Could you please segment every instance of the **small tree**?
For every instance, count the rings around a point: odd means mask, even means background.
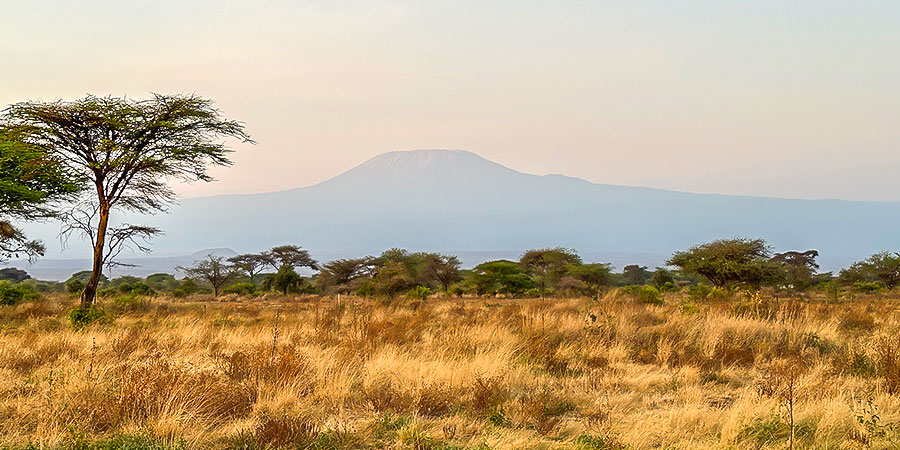
[[[264,261],[275,270],[280,270],[281,267],[288,266],[295,270],[300,267],[307,267],[314,270],[318,269],[318,262],[311,258],[307,251],[298,246],[292,245],[285,245],[273,248],[261,254]]]
[[[877,280],[883,283],[890,292],[900,281],[900,253],[884,251],[873,255],[865,260],[854,263],[850,268],[841,271],[841,278],[844,280],[858,281],[871,280]]]
[[[468,280],[478,295],[493,294],[519,295],[536,286],[524,268],[518,263],[506,260],[495,260],[486,262],[478,265],[473,268]]]
[[[424,270],[426,277],[436,282],[445,293],[451,285],[461,279],[460,270],[461,263],[456,256],[452,256],[430,253],[424,255],[423,262]]]
[[[207,169],[212,165],[227,165],[231,163],[227,157],[230,150],[217,139],[230,136],[251,143],[241,123],[224,119],[209,100],[190,95],[154,95],[148,100],[91,96],[72,102],[28,102],[11,105],[0,117],[0,130],[14,142],[42,152],[61,164],[65,173],[86,182],[93,190],[93,199],[84,202],[69,215],[66,233],[80,232],[89,238],[93,248],[92,273],[81,296],[81,308],[89,308],[94,301],[103,269],[111,265],[119,251],[131,244],[141,250],[150,250],[139,242],[160,233],[156,228],[126,224],[116,227],[110,227],[110,212],[116,209],[145,213],[161,211],[174,200],[174,193],[168,185],[169,179],[212,181]]]
[[[773,278],[777,275],[778,266],[769,261],[771,253],[766,243],[761,239],[734,238],[736,239],[719,240],[692,247],[688,250],[677,252],[667,261],[667,265],[677,267],[684,272],[705,276],[715,287],[724,287],[736,284],[758,285]]]
[[[641,285],[651,278],[651,275],[648,271],[646,266],[641,266],[634,264],[624,266],[622,275],[626,282],[631,285]]]
[[[583,285],[586,294],[595,294],[599,295],[601,289],[610,284],[611,268],[609,264],[597,263],[588,263],[590,264],[570,265],[567,270],[567,277],[580,281]]]
[[[297,274],[291,266],[284,264],[273,277],[272,276],[269,282],[271,288],[280,291],[285,295],[287,295],[289,290],[299,289],[304,280],[301,276]]]
[[[194,266],[186,268],[179,266],[178,269],[182,271],[188,278],[194,278],[207,281],[213,288],[216,298],[219,294],[219,290],[223,287],[239,273],[235,268],[224,261],[224,258],[210,254],[206,259],[196,262]]]
[[[524,253],[520,259],[520,264],[530,273],[535,284],[543,293],[546,289],[555,287],[556,283],[565,275],[567,270],[570,265],[578,265],[582,264],[582,260],[574,250],[559,247],[553,248],[530,250]]]
[[[0,281],[7,280],[16,283],[31,279],[31,277],[26,271],[12,267],[7,267],[9,268],[0,269]]]
[[[376,267],[371,256],[366,258],[346,259],[341,259],[329,262],[323,265],[316,279],[316,283],[320,290],[328,294],[335,293],[348,293],[358,288],[358,284],[363,280],[369,279],[375,275],[376,271]]]
[[[269,263],[268,258],[262,254],[242,254],[227,259],[235,268],[240,270],[247,274],[252,284],[254,281],[254,277],[262,271]]]
[[[657,267],[651,276],[651,280],[657,288],[662,288],[667,284],[671,282],[674,286],[675,280],[670,271],[664,268]]]
[[[819,254],[817,250],[809,250],[804,252],[790,251],[776,254],[769,260],[781,267],[781,284],[788,289],[797,290],[803,290],[808,288],[814,284],[816,280],[815,276],[819,268],[816,259]]]

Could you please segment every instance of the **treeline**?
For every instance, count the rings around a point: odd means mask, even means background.
[[[831,290],[836,296],[839,289],[851,289],[859,292],[890,291],[900,282],[900,253],[881,252],[856,263],[837,274],[819,272],[816,250],[774,253],[764,240],[738,238],[710,242],[674,253],[666,262],[667,266],[651,270],[644,266],[626,265],[621,272],[614,272],[608,263],[586,263],[573,249],[548,248],[525,251],[518,260],[493,260],[465,270],[456,256],[394,248],[379,255],[335,260],[321,264],[300,247],[292,245],[279,246],[263,252],[244,254],[228,258],[211,255],[189,267],[179,267],[180,279],[172,274],[155,274],[142,279],[129,275],[110,280],[102,276],[98,294],[102,297],[117,295],[150,295],[160,292],[183,298],[196,293],[254,295],[270,292],[289,294],[354,295],[364,297],[395,298],[401,296],[423,300],[434,294],[518,297],[594,296],[611,287],[620,287],[655,302],[660,292],[687,289],[692,296],[704,297],[741,288],[758,289],[766,287],[795,294],[814,289]],[[3,289],[9,290],[15,282],[38,291],[63,290],[80,295],[90,276],[90,271],[79,272],[63,283],[33,281],[23,270],[8,268],[0,271]]]

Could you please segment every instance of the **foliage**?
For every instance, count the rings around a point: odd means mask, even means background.
[[[660,292],[656,287],[648,285],[630,285],[622,288],[622,292],[635,298],[641,303],[653,305],[663,305],[665,303],[661,297]]]
[[[88,308],[77,307],[69,310],[68,315],[72,328],[76,330],[80,330],[94,323],[101,322],[107,319],[107,313],[103,308],[96,306],[92,306]]]
[[[144,283],[152,289],[156,291],[167,292],[171,292],[179,286],[179,282],[173,275],[165,273],[158,273],[147,276],[144,280]]]
[[[790,251],[776,254],[769,260],[781,267],[779,283],[781,286],[790,290],[800,291],[805,290],[814,285],[817,281],[815,276],[819,267],[815,260],[819,254],[817,250],[809,250],[804,252]]]
[[[177,288],[173,290],[173,295],[176,297],[183,298],[191,295],[199,291],[199,288],[195,282],[191,278],[187,278],[182,280],[180,284]]]
[[[259,255],[260,260],[264,262],[275,270],[279,270],[285,266],[287,266],[294,270],[300,267],[307,267],[316,270],[319,268],[317,261],[311,258],[308,252],[295,245],[285,245],[273,248]],[[246,268],[246,257],[237,261],[244,261]]]
[[[0,281],[5,280],[18,283],[32,278],[26,271],[12,267],[8,267],[6,268],[0,269]]]
[[[255,254],[243,254],[228,258],[228,262],[237,269],[246,273],[251,283],[253,282],[255,277],[267,266],[269,265],[269,259],[267,255],[260,253]]]
[[[662,289],[670,283],[674,288],[675,284],[675,280],[673,276],[670,271],[664,268],[659,267],[658,266],[651,276],[651,280],[654,286],[660,289]]]
[[[692,247],[688,250],[677,252],[667,261],[667,265],[674,266],[685,272],[705,276],[715,287],[722,287],[743,284],[757,286],[773,280],[779,275],[778,265],[769,260],[770,254],[769,248],[762,239],[735,238],[715,241]]]
[[[169,181],[173,179],[210,181],[209,165],[230,165],[229,150],[219,139],[223,137],[235,137],[246,142],[250,141],[241,123],[224,119],[208,100],[192,95],[155,95],[145,100],[91,96],[71,102],[26,102],[14,104],[5,110],[0,118],[0,132],[6,137],[2,140],[36,150],[57,163],[61,172],[90,186],[93,198],[82,203],[66,216],[67,227],[63,234],[81,233],[93,244],[92,273],[82,294],[82,307],[90,307],[96,294],[102,269],[115,263],[115,257],[128,246],[150,251],[142,242],[159,233],[157,228],[128,224],[110,226],[110,211],[119,209],[141,213],[161,211],[176,198]]]
[[[276,274],[267,280],[267,287],[282,292],[285,296],[290,291],[298,291],[304,280],[302,277],[296,273],[293,267],[287,264],[281,266],[281,267]]]
[[[651,275],[648,271],[646,266],[641,266],[633,264],[631,265],[626,265],[623,269],[622,276],[627,283],[631,285],[641,285],[646,283],[651,277]]]
[[[317,287],[323,292],[327,294],[342,293],[348,293],[353,291],[359,289],[364,281],[372,277],[376,271],[376,264],[370,256],[365,258],[347,259],[341,259],[329,262],[323,265],[316,279]]]
[[[207,258],[196,262],[194,266],[190,267],[183,267],[179,266],[178,269],[185,273],[188,278],[195,278],[203,280],[207,282],[212,286],[215,296],[218,296],[220,289],[237,276],[238,272],[234,267],[226,263],[222,257],[209,254]]]
[[[520,295],[529,289],[534,288],[535,284],[528,275],[527,271],[519,264],[506,260],[496,260],[480,264],[473,268],[469,281],[474,291],[479,295]]]
[[[582,260],[574,250],[560,247],[530,250],[525,252],[521,257],[519,263],[528,273],[531,276],[535,286],[542,290],[547,289],[554,289],[559,281],[566,273],[569,267],[574,266],[578,266],[582,264]]]
[[[879,281],[858,281],[853,283],[853,290],[863,293],[872,293],[880,291],[886,288],[883,283]]]
[[[0,306],[5,306],[14,305],[23,300],[32,300],[39,297],[37,293],[28,285],[16,284],[6,280],[0,280]]]
[[[849,284],[868,281],[880,281],[890,292],[900,281],[900,253],[896,252],[889,252],[885,251],[873,255],[865,260],[854,263],[850,268],[842,270],[840,274],[841,280]]]
[[[422,286],[417,286],[406,293],[406,297],[412,300],[419,300],[423,301],[433,294],[432,290],[426,287]]]
[[[241,283],[236,283],[227,287],[222,291],[226,294],[234,294],[238,295],[247,296],[252,295],[256,293],[256,285],[252,283],[243,282]]]
[[[26,255],[29,259],[43,255],[44,247],[41,242],[29,240],[22,231],[10,222],[18,220],[41,220],[56,216],[60,201],[70,198],[80,187],[77,178],[66,171],[58,158],[43,149],[34,146],[22,140],[26,132],[12,127],[0,117],[0,260]]]
[[[65,288],[68,293],[73,294],[79,294],[83,291],[85,286],[85,282],[77,278],[70,278],[65,284]]]
[[[120,284],[118,288],[121,293],[137,295],[151,296],[157,293],[148,285],[141,281],[136,281],[132,283],[126,283]]]

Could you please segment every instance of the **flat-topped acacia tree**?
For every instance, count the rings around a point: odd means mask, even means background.
[[[93,248],[92,271],[81,297],[81,308],[88,308],[93,304],[103,269],[111,263],[120,250],[131,242],[146,250],[137,240],[147,239],[161,231],[152,227],[125,224],[117,227],[109,227],[110,212],[115,209],[140,213],[163,212],[176,198],[168,183],[173,180],[194,181],[211,181],[209,167],[231,165],[228,155],[232,151],[220,139],[230,137],[252,143],[242,123],[225,119],[209,100],[193,95],[154,95],[147,99],[136,99],[90,96],[76,101],[26,102],[11,105],[0,116],[0,125],[27,146],[44,151],[62,164],[67,172],[86,183],[91,194],[72,210],[67,231],[82,231],[91,241]]]

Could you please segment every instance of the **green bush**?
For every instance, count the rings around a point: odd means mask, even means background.
[[[27,285],[15,284],[6,280],[0,281],[0,305],[14,305],[23,300],[29,299],[35,299],[39,297],[37,293]]]
[[[193,294],[197,292],[199,288],[194,281],[189,278],[185,278],[181,283],[179,287],[173,290],[173,295],[179,298],[183,298]]]
[[[107,314],[105,310],[96,306],[92,306],[88,308],[77,307],[70,310],[68,315],[72,328],[76,330],[80,330],[93,323],[105,321],[107,318]]]
[[[223,293],[228,294],[235,294],[243,296],[248,296],[252,295],[256,293],[256,287],[253,283],[245,282],[237,283],[224,288]]]
[[[707,300],[713,288],[708,285],[704,284],[697,284],[690,286],[687,290],[688,296],[695,301],[703,301]]]
[[[134,295],[140,295],[151,296],[157,293],[148,285],[141,281],[135,281],[128,283],[123,283],[119,285],[118,289],[120,293]]]
[[[415,300],[421,300],[423,301],[433,294],[432,290],[424,286],[416,286],[416,287],[408,291],[406,295],[408,299]]]
[[[884,285],[878,281],[858,281],[853,284],[853,289],[858,292],[865,293],[872,293],[877,292],[884,289]]]
[[[129,294],[129,295],[117,297],[114,301],[115,306],[121,310],[128,311],[134,311],[146,309],[149,304],[145,296],[141,296],[134,293]]]
[[[608,450],[618,448],[620,448],[619,444],[603,437],[585,434],[581,434],[575,441],[575,448],[578,450]]]
[[[642,303],[654,305],[662,305],[665,303],[660,296],[660,292],[656,287],[648,285],[630,285],[622,288],[622,292],[635,298]]]
[[[65,284],[65,288],[68,293],[73,294],[81,294],[87,284],[79,278],[70,278]]]

